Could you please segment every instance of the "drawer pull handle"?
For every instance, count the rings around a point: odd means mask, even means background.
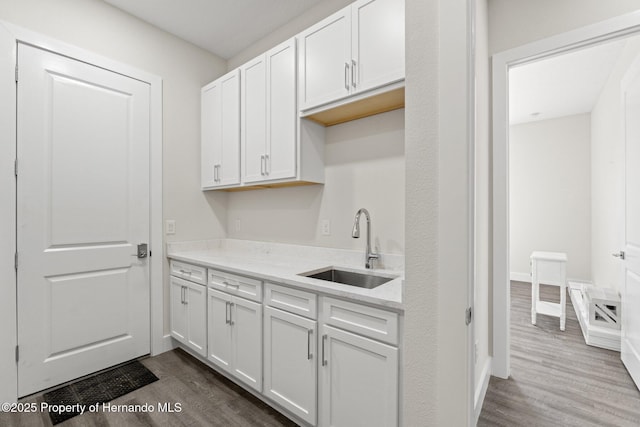
[[[307,359],[310,360],[312,359],[313,355],[311,352],[311,339],[313,332],[313,330],[309,329],[308,332],[308,336],[307,345],[308,343],[307,350]]]
[[[322,338],[322,366],[327,366],[328,362],[325,356],[325,347],[328,336],[327,334],[324,334]]]

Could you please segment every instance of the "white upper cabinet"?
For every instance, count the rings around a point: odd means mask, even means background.
[[[390,83],[404,79],[405,75],[405,51],[404,0],[359,0],[352,5],[352,89],[358,91],[369,90]]]
[[[297,140],[296,79],[296,46],[295,39],[291,39],[239,68],[242,76],[241,103],[241,135],[243,159],[242,168],[242,183],[251,183],[292,178],[296,177]]]
[[[203,189],[234,186],[240,184],[240,70],[235,70],[202,88],[201,97],[201,184]]]
[[[300,45],[300,80],[299,89],[300,109],[302,110],[348,96],[351,90],[350,86],[351,54],[351,7],[350,5],[304,31],[299,35]]]
[[[296,39],[290,39],[289,41],[271,50],[266,54],[267,64],[267,125],[268,143],[266,155],[265,168],[266,177],[270,180],[292,178],[296,176],[297,143],[297,104]]]
[[[404,79],[404,0],[359,0],[301,33],[299,37],[300,41],[300,80],[299,89],[300,109],[303,111],[339,100],[343,98],[387,85]]]
[[[242,178],[244,182],[255,182],[262,181],[264,177],[264,165],[267,148],[267,97],[266,56],[262,55],[239,68],[243,76],[241,86],[241,125],[242,167]]]

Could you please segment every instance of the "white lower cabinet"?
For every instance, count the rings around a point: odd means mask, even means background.
[[[258,391],[262,391],[262,305],[258,303],[209,288],[207,301],[208,313],[208,344],[207,359],[232,375]]]
[[[316,425],[317,373],[317,354],[316,350],[317,332],[317,322],[312,320],[271,307],[264,306],[264,394],[300,418],[312,425]]]
[[[320,383],[321,387],[320,400],[320,426],[343,427],[389,427],[398,425],[398,348],[327,325],[321,325]]]
[[[206,329],[206,286],[172,276],[170,278],[170,308],[171,312],[170,327],[171,336],[191,349],[202,356],[206,356],[207,347],[206,342],[207,338]]]
[[[398,412],[400,316],[395,312],[272,283],[264,283],[259,280],[211,269],[206,274],[203,267],[172,261],[172,275],[170,279],[171,335],[183,345],[206,358],[210,364],[257,391],[280,407],[284,412],[306,425],[325,427],[398,427]]]

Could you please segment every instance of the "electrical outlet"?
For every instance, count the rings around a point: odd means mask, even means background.
[[[324,236],[329,236],[331,235],[331,231],[330,220],[326,219],[321,221],[321,234]]]
[[[176,232],[176,221],[174,220],[166,220],[165,225],[165,231],[167,235],[174,235]]]

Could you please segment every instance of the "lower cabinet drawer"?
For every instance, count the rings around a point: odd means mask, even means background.
[[[312,319],[317,319],[317,298],[316,294],[296,289],[289,288],[271,283],[266,283],[265,288],[265,305],[267,305]]]
[[[398,345],[398,314],[393,312],[340,300],[328,297],[322,297],[322,319],[324,323],[330,325],[387,343],[394,345]]]
[[[208,283],[209,287],[219,290],[257,302],[262,302],[262,281],[233,274],[212,269],[208,269]]]
[[[175,260],[171,260],[170,265],[170,274],[174,276],[182,278],[199,284],[206,285],[207,281],[207,269],[203,267],[190,264]]]

